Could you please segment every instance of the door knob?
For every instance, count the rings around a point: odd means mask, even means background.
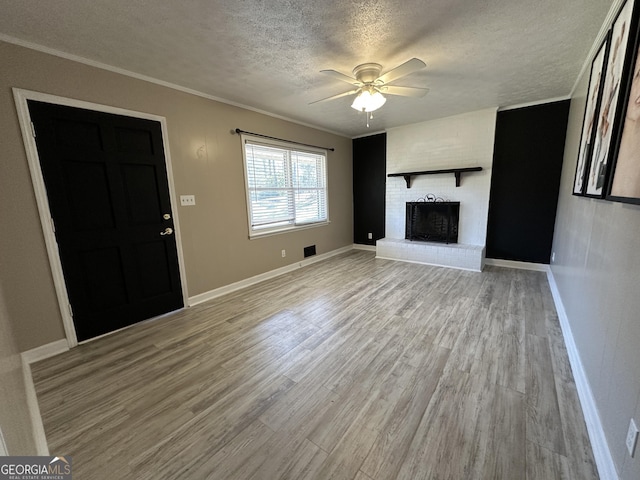
[[[173,233],[173,229],[171,227],[167,227],[164,231],[160,233],[161,236],[170,235]]]
[[[171,219],[171,215],[169,213],[165,213],[164,215],[163,213],[163,219],[166,220],[167,220]]]

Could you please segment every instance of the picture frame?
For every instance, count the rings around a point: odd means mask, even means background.
[[[622,98],[622,106],[617,122],[617,131],[618,135],[615,154],[608,186],[607,199],[627,203],[640,204],[640,142],[638,134],[640,130],[640,32],[638,32],[638,25],[640,13],[634,8],[633,22],[631,23],[632,31],[636,33],[629,43],[628,59]]]
[[[617,142],[618,136],[616,130],[619,126],[620,111],[623,103],[625,79],[628,68],[631,46],[630,40],[635,40],[635,36],[637,20],[635,13],[635,0],[627,0],[620,9],[612,25],[609,36],[609,54],[606,60],[605,65],[602,97],[595,127],[591,159],[585,179],[584,195],[593,198],[604,198],[607,193],[610,173],[611,160],[617,148]]]
[[[602,79],[604,73],[604,69],[609,51],[610,31],[602,43],[595,56],[592,62],[582,129],[575,175],[574,179],[573,194],[581,196],[584,195],[586,187],[586,176],[591,163],[591,158],[593,151],[593,144],[596,132],[594,127],[598,118],[604,83]]]

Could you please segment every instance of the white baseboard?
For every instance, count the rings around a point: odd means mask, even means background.
[[[9,456],[9,453],[5,443],[3,434],[2,433],[1,428],[0,431],[0,457],[4,457]]]
[[[189,297],[188,301],[190,307],[219,297],[256,284],[296,270],[303,267],[322,261],[337,255],[353,250],[353,244],[348,246],[322,254],[307,258],[301,261],[273,270],[230,284],[207,292]]]
[[[27,400],[27,405],[32,425],[32,431],[36,447],[37,456],[49,456],[49,451],[43,424],[33,381],[30,364],[26,363],[23,358],[23,375]]]
[[[546,264],[527,262],[516,261],[499,259],[485,258],[485,265],[495,266],[508,268],[528,270],[536,271],[549,272],[550,270],[550,266]]]
[[[37,455],[44,456],[49,456],[49,451],[34,384],[31,371],[31,364],[69,350],[67,339],[63,339],[23,352],[21,355],[23,375],[27,400],[27,405],[31,420],[33,436],[36,444]]]
[[[69,350],[68,342],[65,338],[61,340],[55,341],[30,350],[23,352],[21,355],[24,363],[31,364]]]
[[[580,401],[600,478],[604,480],[618,480],[618,475],[615,466],[602,425],[595,400],[591,389],[573,336],[568,318],[552,271],[548,269],[547,276],[560,322],[561,327]]]

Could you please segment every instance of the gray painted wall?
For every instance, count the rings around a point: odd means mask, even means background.
[[[632,459],[627,453],[625,438],[630,418],[640,425],[640,206],[636,206],[572,196],[572,190],[588,84],[588,71],[579,81],[571,103],[553,248],[555,259],[551,267],[594,398],[613,459],[621,479],[636,480],[640,478],[640,447]]]

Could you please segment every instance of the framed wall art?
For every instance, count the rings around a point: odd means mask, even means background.
[[[593,143],[595,136],[595,131],[594,126],[598,117],[603,88],[603,70],[606,61],[609,48],[609,43],[610,35],[608,34],[599,49],[592,63],[586,104],[584,116],[576,170],[573,191],[574,195],[584,195],[586,183],[585,179],[587,171],[591,163],[591,158],[593,151]]]
[[[640,204],[640,57],[638,53],[640,48],[640,33],[636,33],[631,43],[628,74],[623,97],[623,107],[618,121],[619,127],[618,131],[619,136],[607,199],[629,203]],[[637,11],[634,15],[634,32],[637,32]]]
[[[630,35],[634,6],[634,0],[627,0],[620,10],[611,28],[609,54],[605,63],[602,98],[596,121],[592,149],[591,161],[584,180],[585,184],[584,194],[590,197],[603,198],[606,193],[610,161],[613,152],[616,148],[614,141],[614,123],[619,117],[619,111],[623,103],[622,86],[624,82],[623,75],[631,52],[629,38],[635,39],[635,29],[633,29],[634,35]]]

